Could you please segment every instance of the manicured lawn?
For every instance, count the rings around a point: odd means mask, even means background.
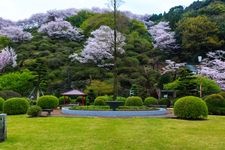
[[[208,121],[189,121],[172,119],[158,118],[73,118],[55,117],[33,118],[26,118],[26,116],[7,116],[8,130],[8,140],[0,144],[0,150],[77,150],[131,150],[152,150],[157,149],[161,150],[192,149],[198,150],[203,149],[210,149],[221,150],[225,148],[225,117],[210,116]]]

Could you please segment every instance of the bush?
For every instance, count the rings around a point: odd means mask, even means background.
[[[169,102],[170,104],[169,99],[163,98],[161,99],[159,99],[158,104],[161,105],[168,105]]]
[[[119,95],[116,99],[116,101],[120,101],[125,103],[126,99],[125,97],[119,97]]]
[[[0,97],[1,97],[6,100],[10,98],[16,97],[20,97],[22,96],[18,93],[14,91],[10,90],[2,90],[4,91],[0,91]]]
[[[104,96],[99,96],[95,99],[94,104],[96,106],[105,106],[106,104],[107,98]]]
[[[225,98],[219,94],[214,94],[207,96],[205,99],[205,101],[208,107],[209,114],[218,115],[225,115]]]
[[[82,96],[78,96],[76,99],[76,102],[81,104],[82,102]]]
[[[43,109],[51,109],[55,108],[59,105],[59,101],[57,97],[50,95],[47,95],[39,97],[37,101],[37,105],[41,107]]]
[[[224,97],[225,99],[225,92],[219,92],[218,94]]]
[[[128,97],[125,103],[126,106],[143,106],[143,103],[141,98],[137,96],[131,96],[133,97]]]
[[[0,112],[4,111],[3,110],[3,104],[5,100],[4,99],[0,97]]]
[[[158,104],[158,100],[156,98],[152,97],[147,97],[144,101],[144,105],[146,106],[153,105],[157,105]]]
[[[60,97],[59,98],[59,105],[68,104],[71,102],[71,98],[67,96],[62,96]]]
[[[41,112],[42,110],[40,106],[35,105],[30,107],[29,108],[27,112],[27,114],[31,117],[37,117],[41,115]]]
[[[177,100],[174,106],[174,112],[177,117],[183,119],[202,119],[206,119],[208,115],[208,109],[206,103],[200,98],[192,96],[185,96],[187,97],[183,97]]]
[[[25,98],[11,98],[7,100],[6,100],[3,105],[3,112],[9,115],[25,114],[26,114],[27,110],[28,110],[29,104],[28,100]]]

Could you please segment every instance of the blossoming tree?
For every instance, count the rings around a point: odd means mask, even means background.
[[[171,31],[171,28],[169,26],[169,22],[159,22],[158,24],[154,25],[149,28],[149,32],[152,36],[154,40],[154,47],[157,48],[161,49],[162,50],[170,50],[177,49],[178,47],[177,43],[176,45],[176,40],[174,36],[175,36],[175,32]]]
[[[84,36],[80,33],[82,32],[81,30],[77,28],[72,26],[69,22],[61,20],[56,20],[58,21],[52,21],[42,25],[39,29],[38,32],[46,34],[50,37],[53,38],[63,38],[75,41],[78,41],[82,39],[83,37]]]
[[[113,59],[114,47],[114,40],[113,36],[114,32],[110,27],[102,25],[99,29],[98,29],[94,31],[91,33],[91,37],[89,37],[83,50],[80,54],[75,53],[69,56],[73,59],[71,60],[76,60],[82,63],[93,62],[98,65],[109,65],[105,63],[108,59],[109,60]],[[117,51],[119,54],[123,54],[125,52],[123,48],[123,47],[125,44],[125,38],[121,33],[117,32]]]
[[[1,50],[0,55],[0,72],[3,72],[3,70],[6,66],[11,65],[14,67],[18,64],[16,62],[17,56],[15,52],[12,48],[6,47],[8,48],[3,48],[5,49]]]
[[[17,42],[31,40],[32,38],[32,37],[31,33],[23,31],[23,29],[19,27],[15,26],[10,26],[6,27],[2,27],[0,30],[0,35],[5,36],[12,40],[12,41]]]
[[[200,65],[199,70],[198,70],[200,74],[207,76],[213,79],[219,84],[222,89],[225,89],[225,51],[221,50],[216,50],[218,51],[212,52],[207,53],[207,58],[203,59]]]

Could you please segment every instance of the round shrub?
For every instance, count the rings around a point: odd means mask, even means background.
[[[125,97],[121,97],[119,95],[116,99],[116,101],[120,101],[125,102],[126,100],[126,98]]]
[[[157,105],[158,104],[158,100],[156,98],[152,97],[147,97],[144,101],[144,105],[146,106],[153,105]]]
[[[3,105],[3,112],[9,115],[25,114],[26,114],[27,110],[28,110],[29,104],[28,100],[25,98],[11,98],[7,100],[6,100]]]
[[[208,107],[209,114],[218,115],[225,115],[225,98],[219,94],[213,94],[208,96],[204,99]]]
[[[43,109],[51,109],[55,108],[59,105],[59,101],[58,98],[52,95],[47,95],[39,97],[37,101],[37,105],[41,107]]]
[[[29,107],[27,113],[30,117],[37,117],[41,115],[41,111],[42,111],[41,107],[36,105],[32,105],[34,106]]]
[[[206,103],[200,98],[192,96],[185,96],[187,97],[183,97],[177,100],[174,106],[174,112],[177,117],[183,119],[189,119],[193,120],[198,119],[206,119],[208,115],[208,109]]]
[[[106,104],[107,99],[106,98],[102,96],[97,96],[99,97],[95,98],[94,103],[95,106],[105,106]]]
[[[219,92],[218,94],[224,97],[225,99],[225,92]]]
[[[68,104],[71,102],[71,98],[67,96],[62,96],[60,97],[59,98],[59,105]]]
[[[4,99],[0,97],[0,112],[4,111],[3,110],[3,107]]]
[[[161,98],[163,99],[159,99],[158,104],[161,105],[167,105],[169,100],[165,98]]]
[[[125,103],[126,106],[143,106],[143,103],[141,98],[137,96],[131,96],[133,97],[128,97]]]

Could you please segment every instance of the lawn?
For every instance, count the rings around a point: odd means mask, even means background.
[[[204,149],[204,150],[209,149],[221,150],[225,148],[225,117],[210,116],[208,121],[189,121],[173,119],[157,118],[86,118],[52,117],[32,118],[28,118],[22,115],[22,116],[7,116],[8,130],[8,140],[0,144],[0,150],[87,150],[133,150],[147,150],[151,149],[168,150],[185,149],[189,150],[193,149],[197,150]]]

